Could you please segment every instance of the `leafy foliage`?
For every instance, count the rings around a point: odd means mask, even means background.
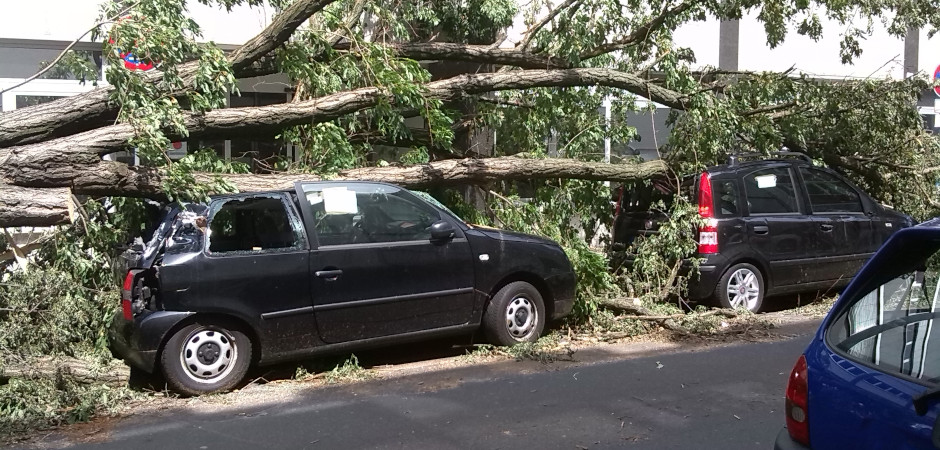
[[[13,378],[6,384],[0,386],[0,436],[8,436],[33,430],[89,420],[94,415],[113,410],[128,400],[140,396],[124,388],[115,389],[105,385],[87,384],[76,381],[65,372],[59,371],[53,377],[30,379]]]
[[[657,233],[638,237],[630,250],[634,258],[633,263],[629,271],[629,285],[633,295],[647,301],[663,300],[672,297],[682,298],[687,290],[689,278],[698,276],[699,259],[690,257],[695,253],[697,244],[697,228],[704,223],[697,210],[684,196],[677,195],[669,209],[661,201],[650,209],[666,215],[667,219],[661,223]],[[683,270],[683,262],[689,265]]]
[[[358,359],[353,353],[350,357],[341,364],[336,365],[332,370],[326,373],[326,379],[327,383],[332,384],[345,382],[358,381],[369,379],[376,375],[372,372],[367,370],[360,366]]]
[[[617,289],[610,271],[607,256],[597,249],[592,249],[588,244],[598,233],[601,218],[606,214],[609,207],[609,189],[601,182],[574,181],[568,180],[534,186],[522,184],[509,189],[527,191],[531,197],[521,197],[518,193],[506,196],[490,191],[486,205],[486,215],[473,211],[458,196],[452,195],[440,199],[459,215],[469,211],[470,216],[464,216],[465,220],[474,223],[544,236],[559,242],[565,251],[575,270],[578,280],[577,298],[571,320],[584,320],[598,309],[594,300],[598,295]],[[571,215],[574,209],[593,212],[591,214]]]

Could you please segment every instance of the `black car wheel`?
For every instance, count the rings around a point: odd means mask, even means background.
[[[176,392],[187,395],[195,395],[228,390],[234,387],[244,378],[251,360],[251,343],[247,336],[236,328],[213,323],[202,324],[198,323],[189,325],[177,331],[169,340],[163,350],[161,361],[162,369],[168,384]]]
[[[492,299],[483,318],[484,332],[488,340],[493,344],[509,346],[524,342],[534,342],[540,337],[546,323],[546,313],[542,297],[538,290],[529,283],[519,281],[508,284],[499,290]]]
[[[762,275],[755,266],[745,263],[740,263],[729,268],[721,278],[716,289],[715,296],[721,307],[734,309],[743,308],[755,313],[760,310],[765,292]]]

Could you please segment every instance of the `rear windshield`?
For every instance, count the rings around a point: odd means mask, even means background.
[[[672,207],[677,190],[674,185],[662,180],[652,182],[624,183],[620,206],[623,212],[642,212],[649,211],[655,205],[660,202],[668,209]],[[694,177],[686,177],[679,189],[691,202],[695,197],[696,181]]]
[[[876,368],[884,372],[898,375],[923,383],[934,384],[940,381],[940,323],[935,322],[940,315],[940,257],[937,251],[940,242],[929,242],[919,248],[921,255],[907,253],[910,257],[883,272],[884,277],[870,283],[859,298],[842,311],[826,333],[830,344],[847,358]]]

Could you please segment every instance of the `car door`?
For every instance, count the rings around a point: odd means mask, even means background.
[[[748,244],[757,259],[765,263],[770,270],[768,277],[772,287],[788,286],[814,280],[815,261],[812,254],[815,238],[812,220],[805,212],[795,186],[793,172],[787,164],[774,167],[763,168],[747,173],[742,177],[747,205],[747,215],[744,219]]]
[[[257,328],[265,351],[279,351],[312,345],[315,337],[313,315],[308,278],[309,264],[309,247],[299,216],[285,193],[266,193],[233,196],[217,199],[210,205],[205,251],[198,255],[194,265],[181,265],[193,283],[186,296],[193,310],[210,313],[214,312],[239,317]]]
[[[931,253],[913,249],[869,276],[888,274],[888,280],[872,280],[870,289],[865,295],[850,295],[847,307],[842,307],[824,329],[825,344],[813,344],[807,352],[809,398],[810,442],[814,448],[934,448],[938,434],[937,421],[940,410],[936,396],[940,374],[940,297],[937,268],[940,264],[937,257],[919,269],[918,256]],[[938,243],[925,243],[935,251]]]
[[[466,324],[471,320],[474,301],[472,257],[469,244],[459,227],[455,226],[452,239],[431,240],[430,227],[435,222],[452,220],[437,209],[405,190],[391,185],[371,183],[300,183],[297,190],[305,209],[305,219],[316,236],[318,245],[311,255],[311,286],[319,334],[325,342],[334,343],[388,336]]]
[[[816,168],[801,167],[800,172],[806,191],[815,227],[817,245],[815,254],[819,259],[819,281],[837,281],[850,279],[872,255],[876,247],[872,227],[871,217],[866,213],[860,193],[845,181],[836,175]]]

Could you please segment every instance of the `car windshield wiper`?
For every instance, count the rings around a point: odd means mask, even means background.
[[[927,413],[927,404],[929,400],[936,398],[940,398],[940,387],[935,387],[926,390],[914,397],[913,398],[913,403],[915,411],[918,415],[922,416]]]

